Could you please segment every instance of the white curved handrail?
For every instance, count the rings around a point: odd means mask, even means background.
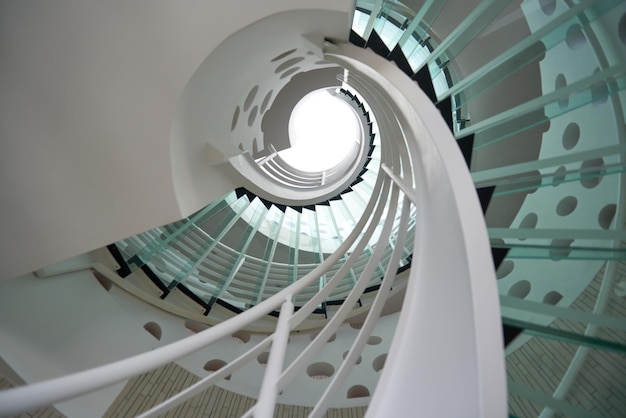
[[[505,416],[508,409],[498,294],[485,224],[472,181],[460,151],[442,117],[423,92],[395,66],[369,51],[342,43],[328,49],[326,58],[334,61],[363,78],[370,89],[371,96],[359,90],[368,102],[375,97],[386,97],[403,130],[416,174],[416,192],[420,199],[419,224],[420,237],[416,237],[413,261],[407,294],[396,332],[379,385],[384,385],[385,391],[376,391],[368,409],[368,416],[404,416],[407,404],[415,405],[411,412],[426,416],[471,416],[498,417]]]

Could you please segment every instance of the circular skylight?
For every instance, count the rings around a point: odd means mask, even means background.
[[[343,100],[334,96],[330,89],[322,89],[310,93],[303,97],[293,109],[289,122],[289,131],[291,148],[281,151],[279,155],[286,163],[299,170],[310,172],[321,172],[333,168],[343,161],[349,155],[351,150],[355,150],[358,146],[361,134],[359,121],[353,109]]]

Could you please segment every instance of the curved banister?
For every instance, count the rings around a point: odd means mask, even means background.
[[[376,90],[371,96],[392,98],[389,102],[403,129],[413,166],[416,170],[417,192],[420,197],[420,237],[416,238],[413,266],[405,303],[397,326],[404,331],[396,333],[380,383],[386,387],[384,395],[376,391],[367,414],[401,414],[402,404],[417,402],[426,415],[502,416],[506,414],[506,389],[497,291],[484,221],[469,174],[462,156],[446,125],[423,92],[398,70],[387,66],[387,62],[367,51],[345,44],[338,44],[326,56],[361,76]],[[442,405],[439,396],[444,393],[458,401],[453,404]],[[408,375],[409,371],[420,375],[419,381]],[[449,286],[461,288],[462,292],[450,291]],[[370,97],[360,88],[361,94],[369,101]],[[428,316],[430,321],[413,321]],[[469,300],[459,293],[469,292]],[[460,369],[464,370],[463,378],[457,375]],[[445,306],[440,305],[442,300],[449,300]],[[446,357],[445,367],[440,361]]]

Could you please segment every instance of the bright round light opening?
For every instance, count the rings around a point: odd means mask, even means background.
[[[281,151],[280,155],[287,164],[299,170],[309,172],[320,172],[328,170],[336,166],[352,154],[356,156],[361,136],[359,121],[354,111],[346,102],[332,94],[332,90],[322,89],[310,93],[303,97],[293,109],[289,122],[289,131],[291,148]]]

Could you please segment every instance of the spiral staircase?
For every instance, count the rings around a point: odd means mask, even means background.
[[[174,317],[183,317],[190,337],[160,342],[169,329],[152,321],[143,328],[157,340],[155,349],[80,372],[0,393],[0,414],[7,416],[76,397],[175,362],[201,378],[166,401],[155,392],[135,413],[152,417],[179,410],[215,385],[255,400],[242,416],[273,416],[285,412],[284,405],[305,406],[307,416],[350,416],[367,411],[367,416],[504,416],[520,416],[623,416],[626,412],[626,282],[623,197],[626,65],[626,4],[618,0],[556,1],[370,1],[355,1],[350,32],[341,38],[304,34],[302,41],[264,58],[272,80],[247,86],[226,121],[229,143],[210,143],[213,165],[229,175],[237,187],[183,219],[117,241],[95,255],[80,257],[38,271],[38,276],[53,278],[77,270],[90,270],[107,290],[118,289]],[[348,155],[332,169],[315,172],[301,171],[280,157],[288,142],[273,125],[286,125],[285,105],[320,87],[350,107],[362,133]],[[225,41],[219,48],[253,39],[254,24]],[[189,107],[202,72],[202,66],[187,86],[181,102]],[[288,19],[278,14],[261,25]]]

